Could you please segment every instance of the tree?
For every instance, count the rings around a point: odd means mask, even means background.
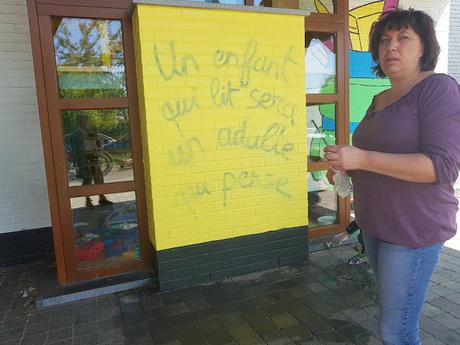
[[[54,21],[54,37],[55,57],[60,90],[60,98],[113,98],[126,97],[127,93],[125,79],[124,56],[121,23],[116,20],[100,20],[69,18],[62,18]],[[97,131],[116,138],[129,132],[127,112],[121,109],[106,109],[102,110],[68,111],[63,112],[63,126],[65,134],[73,133],[78,125],[77,117],[88,116],[90,125]]]

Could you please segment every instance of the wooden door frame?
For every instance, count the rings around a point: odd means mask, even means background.
[[[334,0],[334,14],[327,14],[313,13],[305,17],[305,32],[309,31],[331,33],[336,33],[336,94],[306,94],[306,104],[315,104],[334,103],[336,106],[336,142],[340,145],[349,143],[349,60],[348,56],[349,52],[348,19],[348,0]],[[309,231],[309,237],[319,237],[343,231],[350,221],[350,198],[337,198],[337,205],[338,209],[337,216],[338,222],[336,224],[314,228]],[[316,162],[308,161],[308,171],[328,170],[328,163],[325,161]]]
[[[53,233],[53,238],[56,256],[58,282],[63,284],[136,270],[150,270],[152,263],[152,254],[149,243],[146,202],[142,156],[142,149],[135,68],[133,34],[129,15],[129,11],[132,4],[132,0],[101,0],[96,3],[92,0],[26,0],[29,20],[34,66],[40,121]],[[76,17],[120,20],[122,24],[126,82],[129,96],[124,99],[90,99],[84,102],[70,99],[60,99],[56,96],[58,90],[54,57],[46,53],[53,51],[50,16]],[[60,125],[60,112],[65,109],[112,108],[129,108],[129,119],[134,167],[134,181],[113,183],[105,185],[73,187],[69,190],[67,176],[60,176],[56,171],[66,171],[62,150],[55,149],[63,146],[63,136],[51,136],[52,130],[62,132]],[[71,197],[88,195],[90,188],[93,193],[136,191],[136,206],[139,228],[139,238],[141,246],[142,260],[110,266],[77,271],[75,264],[75,250],[70,231],[62,231],[67,228],[73,228],[70,205],[66,207],[69,203]]]

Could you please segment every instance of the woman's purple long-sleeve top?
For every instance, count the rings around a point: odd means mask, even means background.
[[[409,247],[422,247],[445,241],[456,234],[456,215],[459,203],[455,197],[453,185],[457,178],[460,167],[460,91],[458,83],[452,78],[443,74],[433,74],[415,85],[407,94],[391,105],[375,113],[372,105],[353,135],[353,145],[364,150],[403,154],[418,153],[424,154],[432,160],[436,175],[436,183],[424,183],[408,182],[379,174],[358,170],[351,172],[354,194],[354,207],[357,222],[362,229],[371,233],[381,240]]]

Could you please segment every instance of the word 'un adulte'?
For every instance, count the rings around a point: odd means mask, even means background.
[[[256,39],[252,39],[247,44],[243,52],[239,53],[231,50],[219,49],[215,50],[213,54],[212,61],[215,67],[219,68],[230,67],[236,67],[240,72],[240,87],[247,87],[250,83],[252,73],[257,73],[273,77],[277,80],[288,82],[286,68],[290,65],[298,65],[293,56],[293,48],[291,45],[285,52],[281,60],[265,55],[259,54],[259,45]],[[169,42],[169,50],[159,49],[158,44],[153,45],[154,60],[155,64],[164,80],[171,80],[175,77],[186,77],[193,73],[200,74],[200,68],[196,58],[191,54],[184,54],[179,56],[174,42]]]

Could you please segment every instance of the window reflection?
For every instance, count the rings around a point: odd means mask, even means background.
[[[101,20],[70,18],[57,18],[53,20],[54,44],[60,97],[69,98],[123,97],[127,96],[125,77],[124,57],[121,22],[116,20]]]
[[[141,256],[140,253],[137,218],[136,201],[134,192],[110,194],[105,196],[106,200],[111,204],[98,204],[97,202],[100,196],[79,197],[71,199],[72,216],[78,269],[82,269],[135,260],[140,260]],[[88,206],[88,199],[91,200],[92,206]]]
[[[309,224],[309,228],[315,228],[315,227],[331,225],[337,223],[337,195],[333,188],[326,179],[326,171],[317,171],[308,173],[308,202]]]
[[[190,0],[196,2],[213,3],[220,4],[239,5],[244,5],[244,0]]]
[[[307,111],[307,150],[310,161],[320,161],[324,156],[324,148],[328,145],[334,145],[336,142],[336,113],[335,104],[323,104],[319,105],[310,105],[306,107]]]
[[[331,14],[335,13],[334,4],[336,0],[299,0],[299,9],[306,11],[309,13],[314,13]]]
[[[126,181],[132,181],[134,178],[128,113],[126,109],[105,109],[101,110],[70,110],[62,112],[62,116],[69,183],[70,186],[97,184]]]
[[[325,33],[319,33],[307,32],[306,37],[306,48],[305,58],[306,74],[306,93],[314,94],[321,93],[336,93],[336,59],[335,34]]]

